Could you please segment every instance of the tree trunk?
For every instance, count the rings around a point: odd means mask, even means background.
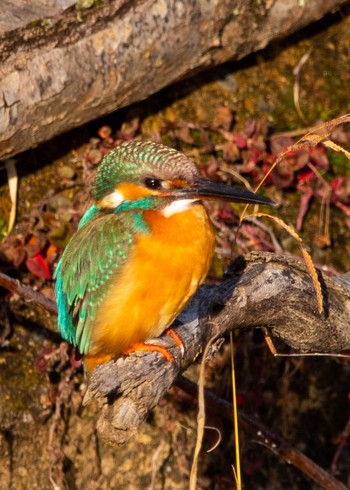
[[[48,6],[44,0],[37,0],[31,3],[5,0],[0,7],[0,158],[5,159],[49,139],[58,134],[83,124],[95,118],[145,98],[166,86],[206,68],[231,60],[238,60],[250,53],[263,48],[271,41],[289,34],[348,2],[348,0],[309,0],[305,3],[298,0],[271,0],[262,2],[235,0],[180,0],[176,2],[169,0],[114,0],[98,2],[89,9],[80,8],[82,1],[74,6],[72,0],[57,0]]]

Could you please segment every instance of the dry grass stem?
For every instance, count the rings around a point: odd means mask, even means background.
[[[204,434],[205,424],[205,404],[204,391],[205,369],[205,363],[206,359],[209,349],[215,338],[212,338],[208,343],[205,348],[200,368],[200,373],[198,385],[198,404],[197,427],[197,434],[190,476],[190,490],[196,490],[197,486],[197,480],[198,460],[202,444]]]
[[[260,217],[266,217],[273,220],[277,223],[284,229],[297,241],[313,282],[316,292],[318,310],[320,314],[323,312],[323,301],[321,285],[318,278],[317,272],[310,255],[304,246],[302,240],[295,230],[291,226],[286,224],[283,220],[277,217],[270,215],[266,213],[255,213],[249,216]]]

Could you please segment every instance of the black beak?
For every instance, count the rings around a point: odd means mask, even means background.
[[[197,178],[191,185],[178,189],[172,194],[179,199],[199,199],[218,200],[241,203],[269,205],[276,206],[275,202],[267,198],[241,188],[229,186],[223,183],[215,182],[202,178]]]

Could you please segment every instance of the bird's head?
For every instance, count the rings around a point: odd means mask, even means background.
[[[98,207],[106,210],[116,209],[123,204],[124,209],[130,207],[134,208],[138,206],[147,209],[159,209],[168,210],[169,214],[183,210],[193,202],[204,199],[246,203],[267,204],[274,205],[270,199],[260,196],[246,190],[211,181],[201,177],[193,161],[180,152],[160,144],[152,142],[127,142],[117,147],[106,156],[100,165],[93,191],[94,198]]]

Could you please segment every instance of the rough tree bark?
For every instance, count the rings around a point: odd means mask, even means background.
[[[145,98],[169,84],[189,76],[202,69],[231,60],[238,60],[252,52],[266,47],[270,41],[287,35],[349,2],[345,0],[310,0],[303,2],[296,0],[266,0],[262,2],[235,0],[206,1],[190,0],[173,2],[169,0],[112,0],[99,2],[90,9],[83,9],[72,5],[73,0],[57,0],[49,4],[43,0],[37,0],[29,6],[24,2],[6,0],[0,7],[0,158],[4,159],[39,144],[58,134],[112,111]]]
[[[297,260],[268,253],[251,253],[233,264],[229,275],[219,286],[202,288],[180,318],[183,325],[177,329],[184,342],[184,354],[166,337],[156,340],[166,346],[174,356],[174,362],[168,362],[157,353],[137,353],[97,367],[94,371],[85,398],[85,405],[96,397],[100,404],[100,416],[97,426],[100,437],[114,444],[124,444],[135,434],[151,409],[156,406],[181,373],[200,356],[209,340],[213,338],[217,340],[212,349],[212,355],[221,343],[222,336],[231,329],[264,328],[272,335],[278,337],[292,347],[303,352],[338,353],[350,348],[350,278],[348,273],[339,278],[329,278],[318,272],[322,287],[324,311],[321,315],[318,311],[314,286],[305,265]]]

